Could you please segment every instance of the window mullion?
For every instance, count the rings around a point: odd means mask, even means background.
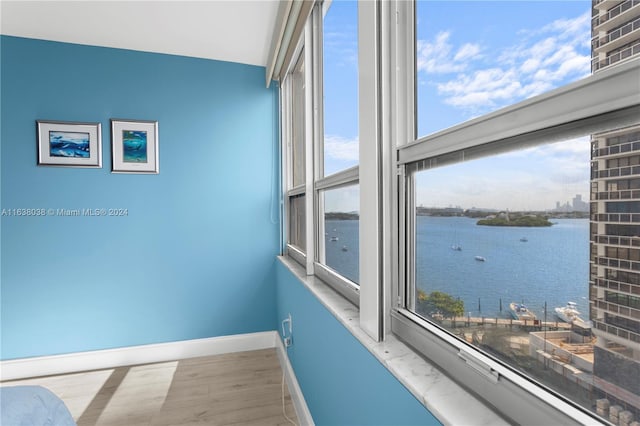
[[[324,227],[324,201],[317,190],[316,183],[322,175],[324,168],[324,159],[323,152],[324,148],[323,87],[323,49],[322,42],[323,26],[322,5],[318,4],[311,15],[310,23],[312,39],[311,50],[312,60],[310,68],[312,71],[312,82],[313,138],[313,197],[315,204],[314,216],[315,231],[315,242],[316,254],[313,260],[324,263],[325,250]]]
[[[356,166],[320,179],[316,180],[315,187],[316,190],[319,190],[351,184],[358,181],[359,171],[359,166]]]
[[[416,72],[415,47],[415,33],[414,29],[415,3],[410,1],[397,1],[395,5],[397,18],[391,22],[393,30],[391,43],[393,50],[393,68],[395,72],[391,74],[392,84],[395,91],[394,96],[394,118],[393,123],[396,127],[394,134],[396,138],[395,146],[401,146],[414,141],[417,133],[416,124],[416,103],[415,80]]]
[[[358,9],[359,53],[359,131],[360,147],[359,151],[360,205],[367,207],[361,209],[360,218],[360,321],[362,329],[373,339],[378,340],[382,339],[381,303],[382,286],[380,228],[381,221],[380,188],[381,179],[380,156],[381,121],[380,104],[380,88],[379,35],[380,2],[361,2]]]
[[[290,110],[291,98],[291,93],[289,89],[291,82],[291,78],[285,78],[281,83],[279,92],[281,113],[280,128],[280,150],[282,158],[281,167],[281,189],[282,193],[281,202],[281,211],[283,219],[280,228],[281,253],[286,252],[290,237],[289,232],[291,222],[289,204],[289,190],[291,187],[291,153],[292,149],[290,128],[291,124]]]
[[[307,275],[313,275],[314,271],[315,247],[314,222],[314,193],[313,189],[314,181],[314,160],[313,149],[314,145],[313,141],[314,133],[313,76],[314,70],[313,65],[313,51],[312,47],[313,37],[311,24],[310,26],[308,21],[305,28],[304,45],[304,60],[305,64],[304,73],[304,112],[305,120],[304,133],[305,155],[304,161],[305,163],[305,211],[306,259],[306,271]]]
[[[387,326],[389,333],[391,320],[390,313],[392,308],[397,306],[404,307],[407,289],[406,280],[411,278],[410,268],[405,267],[406,263],[405,259],[411,259],[410,255],[412,222],[406,212],[411,211],[412,193],[405,178],[405,166],[397,163],[397,147],[405,145],[415,139],[416,130],[415,119],[416,106],[415,81],[415,59],[414,15],[415,3],[408,1],[394,1],[396,19],[390,19],[391,31],[391,67],[390,78],[393,98],[392,121],[393,130],[391,170],[394,174],[392,194],[389,199],[391,210],[391,230],[398,230],[396,239],[392,239],[391,257],[393,261],[390,294],[390,306],[385,307]]]

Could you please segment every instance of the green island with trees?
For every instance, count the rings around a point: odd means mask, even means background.
[[[489,218],[481,219],[477,221],[477,225],[486,226],[504,226],[527,227],[547,227],[552,226],[552,222],[549,221],[547,217],[536,215],[524,215],[510,218],[507,214],[506,216],[501,216]]]
[[[325,214],[325,220],[358,220],[359,218],[359,214],[354,212],[328,212],[326,213]]]

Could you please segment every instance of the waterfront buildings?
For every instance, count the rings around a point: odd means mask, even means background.
[[[640,123],[627,128],[592,135],[591,187],[590,270],[590,317],[597,340],[594,350],[594,387],[613,403],[635,412],[637,418],[640,412]],[[592,71],[596,73],[640,55],[640,0],[593,0],[592,33]]]
[[[556,206],[553,212],[589,212],[589,203],[582,200],[582,194],[576,194],[571,203],[567,202],[562,206],[559,201],[556,202]]]

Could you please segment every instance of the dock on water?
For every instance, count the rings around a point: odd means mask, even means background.
[[[561,329],[571,329],[571,324],[561,321],[546,321],[535,319],[520,320],[509,318],[476,317],[466,316],[467,317],[444,318],[433,318],[438,322],[444,326],[452,328],[460,327],[481,326],[485,326],[490,325],[506,327],[543,328],[560,330]]]

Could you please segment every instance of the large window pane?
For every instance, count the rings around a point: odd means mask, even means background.
[[[414,234],[415,256],[413,263],[415,281],[410,289],[412,310],[427,319],[435,322],[459,338],[475,346],[608,419],[610,414],[626,411],[624,415],[638,418],[640,410],[640,311],[637,307],[640,293],[640,192],[629,189],[627,183],[640,175],[640,169],[621,176],[634,155],[633,143],[640,149],[635,127],[464,161],[465,154],[451,155],[439,163],[451,163],[438,168],[420,169],[413,175],[415,186]],[[619,143],[623,139],[631,147],[622,155]]]
[[[294,71],[291,76],[292,80],[292,114],[292,144],[291,148],[292,154],[292,184],[294,188],[305,183],[305,93],[304,60],[304,51],[302,53]]]
[[[323,47],[324,119],[324,177],[358,164],[358,50],[357,1],[332,1],[324,19]]]
[[[355,283],[359,283],[359,185],[352,185],[335,189],[321,191],[320,195],[324,205],[324,219],[322,225],[324,232],[323,244],[325,249],[321,251],[320,261],[331,269]]]
[[[550,90],[589,75],[591,71],[591,0],[553,1],[438,1],[426,0],[417,2],[416,9],[417,126],[418,136],[424,136]]]
[[[306,250],[306,236],[305,229],[306,225],[305,212],[306,211],[305,204],[305,194],[294,196],[289,198],[289,222],[288,243],[296,247],[305,253]]]

